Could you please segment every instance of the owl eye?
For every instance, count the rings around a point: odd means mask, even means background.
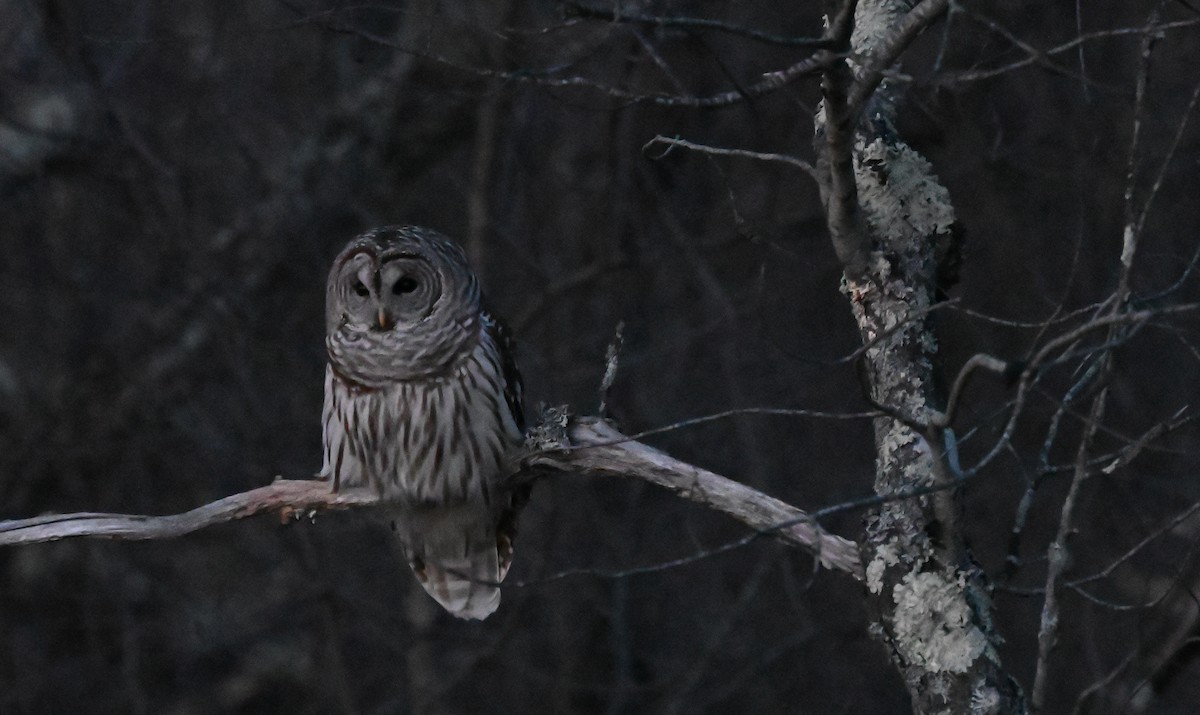
[[[397,295],[410,293],[416,290],[418,286],[418,282],[413,278],[409,276],[404,276],[397,280],[393,286],[392,292]]]
[[[367,287],[360,281],[356,281],[354,288],[356,294],[361,297],[365,297],[369,295],[369,291]]]

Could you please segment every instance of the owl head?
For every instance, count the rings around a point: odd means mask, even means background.
[[[392,381],[423,378],[449,373],[461,358],[469,354],[479,335],[480,298],[478,284],[460,247],[434,230],[408,226],[390,226],[371,230],[351,240],[335,259],[327,282],[326,307],[327,346],[331,363],[346,377],[369,387]]]

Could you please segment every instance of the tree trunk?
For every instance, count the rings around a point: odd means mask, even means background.
[[[868,69],[863,60],[895,40],[903,20],[934,3],[925,2],[912,10],[900,0],[869,0],[857,4],[850,44],[849,76],[840,86],[836,68],[826,75],[825,121],[818,133],[817,146],[824,175],[836,175],[838,133],[852,156],[853,183],[838,196],[836,179],[822,182],[832,237],[847,268],[841,291],[847,296],[866,351],[860,360],[861,377],[872,400],[891,415],[875,420],[876,467],[875,492],[884,497],[941,484],[951,486],[955,477],[952,430],[934,427],[930,417],[940,413],[935,358],[938,344],[930,309],[936,301],[938,263],[951,243],[954,215],[947,190],[939,183],[928,162],[899,138],[892,124],[897,93],[885,80],[857,113],[853,94],[861,92]],[[956,492],[949,488],[924,495],[887,501],[867,516],[862,558],[867,567],[868,605],[873,617],[870,631],[884,642],[909,691],[915,713],[1024,713],[1020,687],[1002,670],[991,625],[991,600],[982,575],[967,556],[957,524]],[[857,220],[864,237],[858,266],[847,261],[845,232],[854,228],[846,216]],[[850,211],[832,205],[846,200],[857,203]]]

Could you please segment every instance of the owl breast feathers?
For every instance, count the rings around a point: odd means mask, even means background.
[[[326,287],[327,364],[323,418],[324,475],[335,487],[369,485],[387,502],[399,538],[412,569],[428,593],[456,617],[482,619],[494,612],[500,601],[499,585],[511,562],[516,516],[527,495],[504,486],[508,463],[522,441],[521,385],[505,328],[485,310],[479,287],[460,247],[435,231],[413,227],[387,227],[369,231],[352,240],[335,259]]]

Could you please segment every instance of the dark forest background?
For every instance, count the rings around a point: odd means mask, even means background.
[[[0,0],[0,519],[79,510],[166,514],[319,467],[324,283],[329,260],[357,231],[391,222],[429,225],[466,245],[491,301],[515,330],[530,408],[542,401],[594,413],[606,346],[623,319],[626,337],[611,409],[628,432],[738,407],[792,407],[847,412],[867,410],[849,354],[859,345],[812,180],[793,166],[642,146],[659,134],[717,146],[810,157],[818,86],[811,78],[717,110],[658,106],[626,95],[702,96],[744,86],[807,55],[806,47],[698,26],[587,17],[570,2],[499,0],[384,2],[89,2]],[[501,611],[483,624],[454,621],[421,592],[381,527],[364,514],[332,514],[287,525],[263,517],[160,543],[63,542],[0,551],[0,713],[904,712],[909,700],[882,647],[870,638],[858,583],[815,569],[808,555],[765,540],[668,569],[623,573],[711,549],[745,534],[744,527],[641,483],[565,478],[540,484],[526,513]],[[1118,273],[1133,118],[1143,121],[1136,193],[1147,196],[1200,79],[1198,17],[1185,2],[1164,2],[1142,112],[1134,111],[1143,27],[1156,2],[996,2],[939,21],[905,56],[901,130],[948,186],[965,234],[961,279],[938,314],[943,362],[952,369],[978,351],[1019,360],[1042,338],[1050,319],[1105,298]],[[1004,661],[1018,679],[1032,678],[1040,600],[1019,591],[1038,586],[1066,482],[1051,466],[1073,460],[1069,440],[1041,449],[1069,373],[1036,394],[1008,452],[965,490],[966,531],[977,560],[994,578]],[[1196,527],[1185,522],[1091,585],[1095,599],[1068,592],[1051,698],[1056,713],[1146,645],[1195,627]],[[653,436],[653,444],[808,510],[870,495],[874,457],[870,421],[743,415]],[[1076,576],[1102,568],[1200,498],[1196,428],[1185,423],[1124,469],[1090,479],[1080,508]],[[1118,353],[1109,412],[1112,445],[1200,402],[1195,320],[1151,325]],[[1200,128],[1185,126],[1149,213],[1134,284],[1149,302],[1197,300]],[[820,35],[821,4],[666,0],[625,5],[631,14],[712,19],[790,39]],[[1190,712],[1200,695],[1196,647],[1184,646],[1146,674],[1151,712]],[[964,406],[965,459],[987,450],[1009,393],[1000,380],[979,379]],[[1021,540],[1022,569],[1002,572],[1017,506],[1028,480],[1044,476]],[[832,532],[857,537],[863,512],[848,509],[826,520]],[[1031,63],[1019,43],[1045,51],[1084,35],[1079,45]]]

